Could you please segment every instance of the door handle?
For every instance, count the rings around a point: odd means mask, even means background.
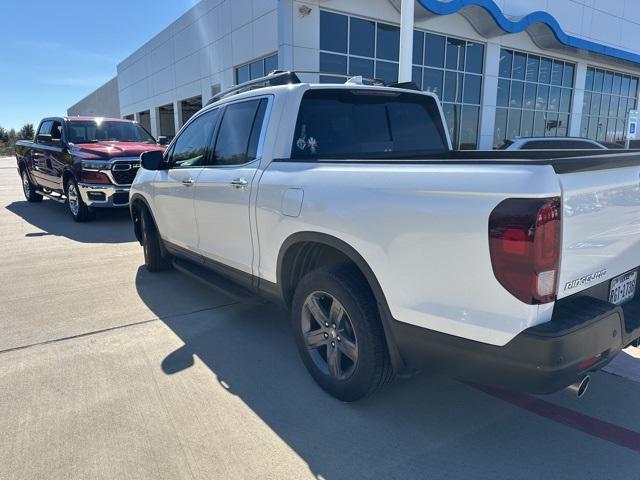
[[[182,184],[185,186],[192,186],[195,182],[192,178],[182,179]]]
[[[243,188],[247,186],[248,185],[248,181],[244,178],[238,178],[231,181],[230,184],[236,188]]]

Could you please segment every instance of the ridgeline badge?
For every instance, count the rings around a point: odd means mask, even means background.
[[[599,279],[603,277],[607,274],[607,270],[605,269],[587,275],[569,282],[565,284],[564,290],[570,290],[583,285],[590,283],[595,280]]]

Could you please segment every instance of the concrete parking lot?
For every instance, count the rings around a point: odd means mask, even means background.
[[[101,212],[93,223],[75,224],[63,206],[47,200],[29,205],[23,197],[13,158],[0,159],[0,472],[0,479],[178,479],[313,478],[336,479],[376,478],[573,479],[640,479],[640,352],[628,348],[608,370],[594,375],[590,394],[580,401],[564,393],[546,397],[533,397],[424,375],[400,381],[372,398],[356,404],[343,404],[322,392],[304,370],[289,334],[287,312],[269,304],[238,304],[174,271],[150,275],[143,267],[142,250],[135,241],[127,211]]]

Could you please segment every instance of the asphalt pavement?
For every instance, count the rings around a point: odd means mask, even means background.
[[[126,210],[100,212],[92,223],[74,224],[64,206],[48,200],[36,205],[25,202],[13,158],[0,159],[0,479],[356,479],[365,478],[404,479],[640,479],[640,351],[628,348],[607,371],[594,374],[590,393],[581,400],[564,393],[539,398],[426,375],[397,381],[379,394],[356,404],[344,404],[328,396],[312,381],[298,358],[289,330],[287,312],[271,304],[240,304],[174,271],[148,274]]]

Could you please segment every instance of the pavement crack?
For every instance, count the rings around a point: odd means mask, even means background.
[[[178,313],[130,323],[96,330],[58,338],[5,349],[0,350],[0,354],[9,353],[34,347],[52,344],[72,340],[91,336],[107,332],[123,329],[130,327],[171,319],[177,318],[203,312],[215,310],[230,306],[236,305],[240,302],[232,302],[228,303],[194,310],[182,313]]]

